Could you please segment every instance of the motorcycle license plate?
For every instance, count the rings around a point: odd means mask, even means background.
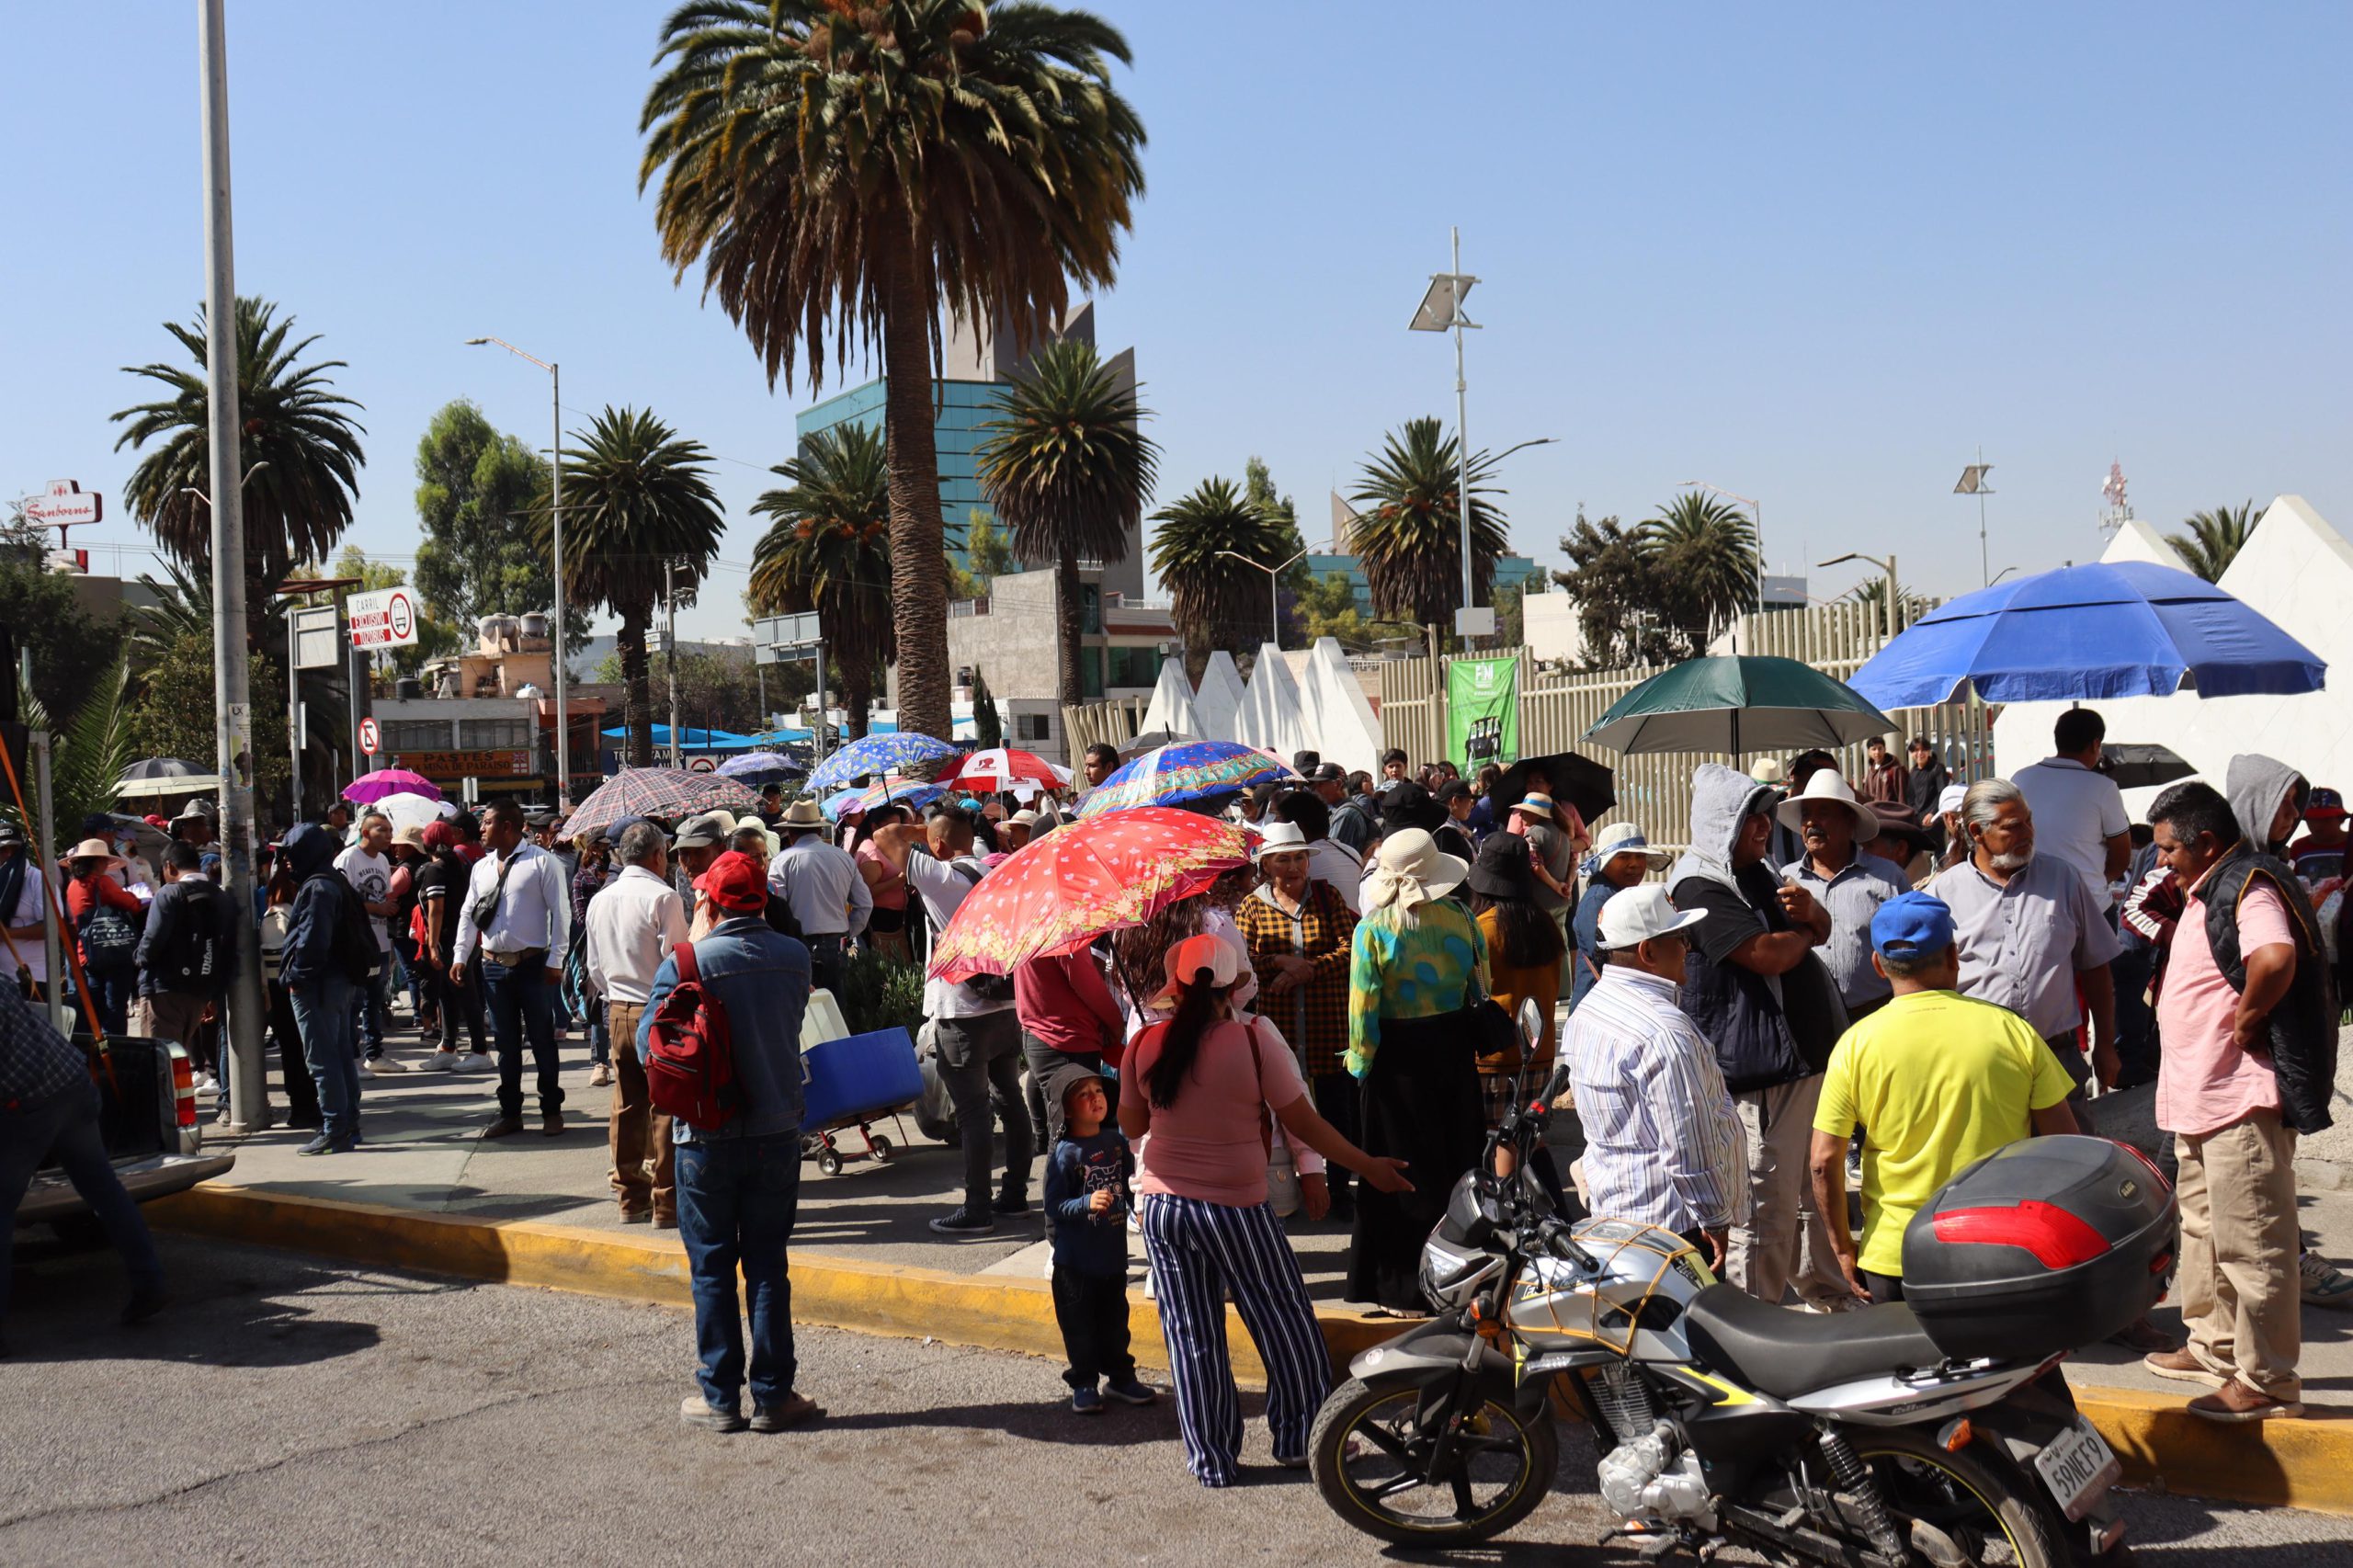
[[[2036,1455],[2034,1463],[2042,1480],[2068,1520],[2077,1521],[2121,1475],[2120,1462],[2089,1422],[2078,1418],[2067,1431]]]

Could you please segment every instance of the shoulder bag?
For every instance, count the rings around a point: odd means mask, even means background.
[[[1245,1027],[1253,1059],[1255,1085],[1259,1090],[1258,1128],[1267,1161],[1267,1201],[1277,1216],[1286,1218],[1300,1209],[1302,1200],[1302,1187],[1294,1154],[1287,1140],[1275,1137],[1275,1116],[1263,1098],[1263,1061],[1256,1019]]]

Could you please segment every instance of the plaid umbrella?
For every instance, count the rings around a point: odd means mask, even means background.
[[[344,798],[357,803],[370,803],[396,794],[412,794],[436,800],[444,798],[441,788],[423,776],[403,768],[385,768],[365,774],[352,781],[342,792]]]
[[[928,973],[952,982],[981,973],[1008,974],[1022,961],[1074,952],[1107,931],[1142,925],[1170,903],[1201,893],[1222,871],[1248,863],[1243,832],[1230,824],[1194,812],[1146,806],[1070,824],[1036,840],[990,870],[962,902],[934,947]]]
[[[563,824],[563,835],[576,839],[585,832],[608,829],[631,816],[673,820],[706,812],[724,810],[739,815],[757,811],[760,797],[741,782],[717,775],[656,767],[626,769],[596,789]]]
[[[913,731],[888,734],[869,735],[848,743],[825,759],[809,778],[808,788],[815,792],[849,784],[864,777],[894,774],[915,775],[928,771],[924,765],[938,763],[958,755],[955,746]]]
[[[1244,790],[1261,783],[1298,778],[1289,767],[1268,754],[1236,742],[1199,741],[1165,746],[1122,765],[1080,801],[1076,815],[1083,820],[1147,805],[1168,806]]]

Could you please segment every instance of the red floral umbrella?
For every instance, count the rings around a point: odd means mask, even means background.
[[[964,757],[954,770],[934,780],[950,790],[978,790],[993,792],[1008,790],[1017,781],[1029,781],[1048,789],[1060,789],[1070,783],[1069,774],[1029,751],[1015,748],[995,747],[978,750]]]
[[[935,945],[928,973],[953,982],[979,973],[1007,974],[1028,960],[1072,953],[1107,931],[1142,925],[1168,904],[1204,892],[1222,872],[1247,863],[1245,837],[1233,824],[1170,807],[1140,807],[1059,828],[1026,846],[990,871],[965,899]]]

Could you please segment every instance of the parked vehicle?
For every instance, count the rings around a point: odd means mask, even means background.
[[[109,1038],[106,1058],[112,1071],[102,1068],[97,1076],[102,1097],[101,1124],[115,1169],[133,1199],[142,1202],[174,1194],[227,1172],[234,1164],[233,1154],[204,1152],[190,1058],[182,1047],[171,1041],[128,1036]],[[67,1233],[96,1224],[84,1202],[54,1165],[45,1165],[37,1171],[15,1219],[19,1226],[48,1221]]]
[[[1312,1473],[1334,1511],[1368,1534],[1421,1548],[1462,1545],[1506,1531],[1540,1504],[1556,1471],[1557,1439],[1547,1401],[1556,1388],[1593,1426],[1600,1494],[1647,1555],[1737,1543],[1776,1560],[1851,1565],[2056,1568],[2119,1553],[2124,1528],[2109,1494],[2120,1467],[2055,1370],[2067,1352],[2117,1330],[2155,1303],[2170,1278],[2176,1212],[2170,1186],[2135,1152],[2090,1137],[2040,1138],[2015,1144],[1966,1169],[1918,1215],[1905,1236],[1906,1301],[1827,1316],[1768,1305],[1724,1283],[1680,1236],[1606,1217],[1570,1221],[1530,1166],[1565,1067],[1532,1103],[1523,1092],[1425,1246],[1422,1280],[1436,1317],[1359,1357],[1320,1413],[1309,1444]]]

